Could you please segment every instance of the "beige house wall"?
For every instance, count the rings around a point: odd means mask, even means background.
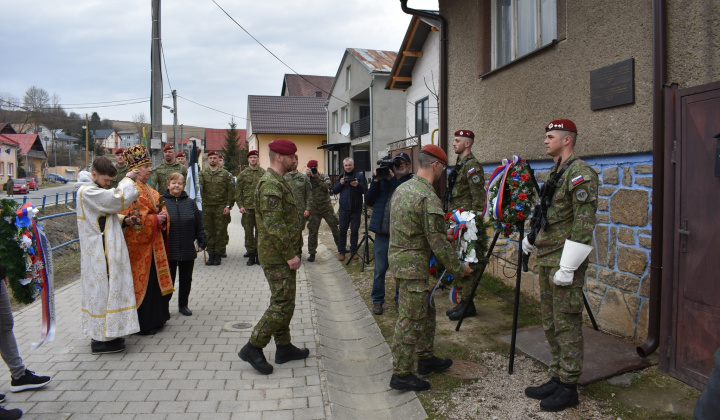
[[[693,1],[666,1],[667,13],[667,52],[668,56],[667,79],[668,83],[677,83],[681,89],[709,83],[720,80],[720,0],[695,0]]]
[[[17,170],[17,147],[8,144],[0,143],[0,162],[2,165],[2,171],[0,174],[0,186],[4,185],[8,180],[9,175],[13,177],[13,179],[16,178]],[[12,166],[12,174],[9,170],[9,166]],[[4,152],[9,149],[10,153]]]
[[[326,138],[326,134],[318,135],[303,135],[281,134],[256,134],[251,141],[249,149],[259,151],[260,166],[267,169],[269,166],[268,145],[272,140],[281,138],[294,142],[297,147],[298,163],[298,170],[304,172],[307,166],[307,162],[313,159],[319,162],[318,171],[322,172],[326,172],[324,153],[322,149],[316,149],[322,145]]]
[[[577,0],[565,2],[566,39],[544,50],[536,52],[481,79],[478,61],[479,4],[490,5],[490,1],[440,1],[440,12],[450,22],[448,50],[449,139],[457,129],[471,129],[477,134],[473,153],[483,163],[495,163],[516,153],[527,159],[545,159],[543,143],[544,125],[557,118],[570,118],[577,124],[579,131],[577,152],[582,156],[647,152],[651,150],[652,52],[651,0],[632,0],[621,2],[610,0]],[[635,59],[635,103],[596,111],[590,110],[590,71],[631,58]]]

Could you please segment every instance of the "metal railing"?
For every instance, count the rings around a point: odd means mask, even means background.
[[[370,133],[370,118],[371,117],[367,116],[351,123],[350,128],[351,126],[350,138],[353,139],[367,135]]]
[[[51,215],[40,217],[36,220],[41,221],[58,217],[75,215],[78,213],[75,211],[71,211],[73,212],[68,212]],[[66,246],[79,241],[79,238],[76,238],[69,241],[51,248],[52,252],[64,246]]]
[[[76,205],[76,191],[68,192],[70,191],[64,193],[64,199],[61,199],[63,193],[58,193],[54,194],[54,205],[58,206],[61,204],[68,205],[71,201],[74,208]],[[42,199],[42,203],[39,211],[44,214],[46,205],[53,205],[52,195],[43,195]],[[28,200],[28,196],[26,194],[23,198],[22,205],[26,204]],[[48,198],[51,200],[48,203]]]

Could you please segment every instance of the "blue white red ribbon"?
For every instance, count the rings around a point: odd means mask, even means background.
[[[504,189],[507,176],[513,166],[515,166],[525,161],[520,157],[514,155],[511,160],[505,159],[502,160],[502,164],[495,169],[491,175],[488,184],[486,192],[486,202],[483,211],[483,218],[490,207],[491,217],[497,220],[503,220],[502,208]],[[500,183],[497,190],[498,192],[496,197],[490,198],[490,191],[494,184]]]
[[[41,228],[37,224],[35,220],[31,219],[32,227],[36,245],[36,253],[38,258],[42,263],[42,268],[40,274],[39,292],[41,297],[42,319],[42,325],[40,342],[31,344],[31,349],[36,349],[45,343],[53,340],[56,329],[56,321],[54,299],[54,288],[53,271],[52,252],[50,244]]]
[[[459,298],[460,296],[459,287],[457,286],[453,286],[450,291],[449,296],[450,301],[454,304],[459,304],[460,300]]]

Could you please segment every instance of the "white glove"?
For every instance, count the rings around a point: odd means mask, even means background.
[[[557,286],[569,286],[573,281],[574,273],[584,261],[592,250],[592,246],[587,245],[572,241],[566,239],[560,263],[560,269],[555,273],[553,281]]]
[[[522,249],[524,253],[529,255],[530,254],[536,250],[536,247],[530,243],[527,236],[525,236],[522,242]]]

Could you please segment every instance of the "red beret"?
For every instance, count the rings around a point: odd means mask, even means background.
[[[464,137],[469,138],[474,140],[475,136],[473,132],[469,130],[459,130],[454,133],[455,137]]]
[[[435,157],[444,163],[447,163],[448,160],[447,155],[443,149],[436,145],[430,144],[422,147],[421,152],[426,153]]]
[[[179,152],[176,154],[176,158],[183,157],[184,159],[185,155],[184,152]]]
[[[259,152],[256,150],[252,150],[248,152],[247,155],[248,159],[251,156],[259,156]]]
[[[114,153],[115,155],[119,154],[123,154],[124,152],[124,148],[117,148]]]
[[[215,151],[211,151],[208,153],[208,157],[212,156],[216,156],[219,154]]]
[[[270,142],[269,147],[273,152],[278,153],[282,155],[292,155],[296,153],[297,149],[296,145],[291,141],[284,139],[276,139]]]
[[[224,156],[220,154],[218,154],[218,158],[221,159],[225,160],[224,159]]]
[[[166,145],[163,149],[163,153],[165,151],[171,150],[174,150],[174,146],[171,144]]]
[[[318,161],[316,160],[311,160],[307,163],[307,167],[317,167],[318,165]]]
[[[577,133],[577,128],[574,122],[568,119],[558,119],[549,123],[545,128],[546,132],[554,130],[558,130],[569,131]]]

